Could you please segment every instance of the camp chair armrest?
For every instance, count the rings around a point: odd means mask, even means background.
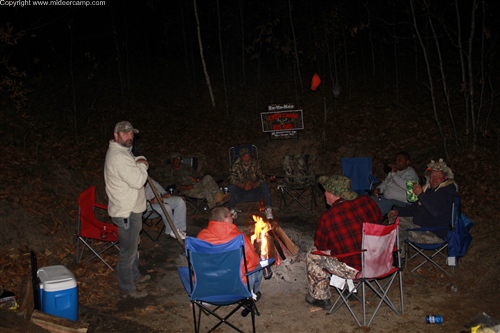
[[[263,262],[259,263],[259,264],[256,268],[249,272],[245,273],[245,276],[248,276],[269,266],[270,266],[275,263],[275,258],[270,258],[268,259],[267,260],[267,265],[262,266],[261,263]]]
[[[98,208],[102,209],[107,210],[108,206],[107,208],[107,205],[99,203],[94,203],[94,205],[97,209]]]
[[[348,253],[338,254],[332,253],[334,254],[326,254],[325,252],[318,250],[316,250],[311,252],[312,254],[326,256],[334,257],[338,259],[361,254],[363,252],[367,250],[362,250]]]
[[[449,230],[450,230],[450,227],[423,227],[419,228],[416,228],[406,229],[406,231],[412,231],[421,232],[432,231]]]

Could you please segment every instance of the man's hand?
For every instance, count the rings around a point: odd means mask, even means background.
[[[398,215],[398,211],[396,210],[392,210],[390,211],[389,211],[387,216],[389,220],[394,217],[397,217]]]
[[[423,191],[423,190],[420,184],[419,183],[415,183],[414,185],[413,183],[413,187],[412,189],[414,193],[416,196],[420,195]]]
[[[146,169],[150,168],[149,167],[149,165],[146,159],[138,159],[136,162],[136,164],[142,163],[146,165]]]
[[[254,183],[250,181],[246,182],[244,185],[244,189],[248,191],[248,190],[252,190],[254,187]]]
[[[377,188],[373,190],[373,194],[375,197],[379,197],[380,191],[380,190],[381,189]]]

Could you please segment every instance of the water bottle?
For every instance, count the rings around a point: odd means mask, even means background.
[[[443,317],[438,315],[427,315],[426,318],[426,322],[429,324],[442,324],[443,322]]]

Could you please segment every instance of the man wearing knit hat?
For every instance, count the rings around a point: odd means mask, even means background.
[[[362,226],[363,222],[380,223],[382,219],[381,211],[374,201],[368,196],[360,196],[351,189],[351,180],[341,175],[332,176],[321,176],[318,180],[324,189],[325,199],[330,208],[319,217],[315,233],[314,242],[315,248],[320,251],[333,254],[350,253],[361,250],[362,236]],[[309,291],[305,298],[309,304],[329,310],[331,306],[329,281],[331,273],[350,280],[361,270],[361,255],[355,255],[342,258],[342,262],[334,257],[313,254],[309,250],[306,260]]]
[[[426,180],[426,184],[422,187],[418,183],[413,185],[413,193],[417,196],[418,201],[406,207],[398,207],[397,210],[391,210],[388,214],[388,218],[392,219],[400,215],[400,239],[404,240],[409,237],[414,241],[421,243],[434,243],[442,241],[446,237],[450,224],[452,211],[453,197],[457,193],[458,187],[454,180],[454,176],[452,171],[441,158],[437,162],[433,160],[428,164],[425,174]],[[406,229],[417,228],[422,227],[444,227],[444,229],[424,233],[406,232]]]

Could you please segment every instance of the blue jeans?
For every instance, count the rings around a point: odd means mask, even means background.
[[[134,213],[132,212],[128,219],[112,217],[112,221],[118,228],[118,234],[120,251],[117,266],[118,284],[121,291],[128,293],[135,291],[136,287],[134,281],[141,276],[138,267],[139,256],[138,247],[140,236],[140,232],[142,228],[142,213]]]
[[[383,216],[386,216],[388,212],[392,209],[393,206],[400,207],[404,207],[408,205],[408,203],[407,202],[403,202],[395,199],[386,199],[383,195],[379,195],[378,199],[376,196],[371,196],[371,197],[376,203],[380,209],[382,213]]]
[[[255,294],[259,291],[262,280],[263,273],[263,269],[260,270],[248,276],[247,276],[250,287],[250,288],[253,292]]]
[[[235,209],[237,201],[238,202],[259,201],[263,199],[266,207],[272,207],[271,196],[269,187],[267,183],[264,183],[260,186],[250,190],[246,190],[233,185],[228,185],[228,192],[231,193],[231,198],[228,204],[228,209]]]

